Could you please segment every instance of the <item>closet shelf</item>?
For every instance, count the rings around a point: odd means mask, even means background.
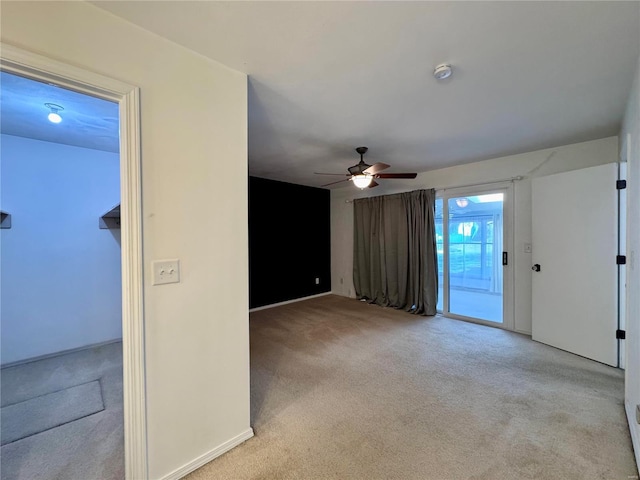
[[[99,218],[99,229],[120,229],[120,204],[118,204]]]
[[[4,211],[0,211],[0,228],[3,229],[10,229],[11,227],[11,215],[8,213]]]

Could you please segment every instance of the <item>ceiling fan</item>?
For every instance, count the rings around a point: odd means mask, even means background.
[[[359,147],[355,149],[360,156],[360,161],[358,164],[348,168],[349,173],[346,174],[349,178],[326,184],[320,187],[324,187],[347,181],[352,181],[360,189],[377,187],[379,185],[374,179],[396,178],[403,179],[411,179],[416,178],[417,173],[379,173],[391,166],[380,162],[373,165],[366,164],[363,159],[364,154],[368,151],[368,147]],[[345,174],[324,173],[314,172],[321,175],[345,175]]]

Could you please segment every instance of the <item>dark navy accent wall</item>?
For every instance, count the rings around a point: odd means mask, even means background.
[[[258,178],[249,177],[249,237],[250,309],[330,291],[330,194],[329,190]]]

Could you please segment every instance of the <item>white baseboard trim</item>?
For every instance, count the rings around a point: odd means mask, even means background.
[[[276,307],[284,305],[298,302],[311,299],[320,297],[332,294],[330,290],[329,292],[326,292],[309,296],[299,298],[268,305],[263,306],[254,308],[249,310],[249,313],[262,310]]]
[[[636,461],[636,465],[640,475],[640,425],[636,422],[635,406],[625,402],[625,409],[626,413],[635,456]]]
[[[122,338],[118,338],[111,340],[105,341],[74,348],[52,353],[29,358],[8,363],[0,365],[0,368],[4,369],[37,361],[43,360],[81,351],[91,349],[108,345],[115,343],[122,342]]]
[[[235,437],[232,438],[208,452],[177,469],[160,479],[161,480],[177,480],[183,477],[223,454],[254,436],[253,428],[250,428]]]

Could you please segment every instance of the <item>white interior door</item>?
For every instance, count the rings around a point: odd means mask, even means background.
[[[615,335],[617,327],[617,192],[615,185],[617,177],[617,165],[613,163],[534,179],[532,183],[533,217],[533,263],[540,265],[540,271],[533,271],[532,336],[534,340],[613,366],[617,365],[617,341]]]

